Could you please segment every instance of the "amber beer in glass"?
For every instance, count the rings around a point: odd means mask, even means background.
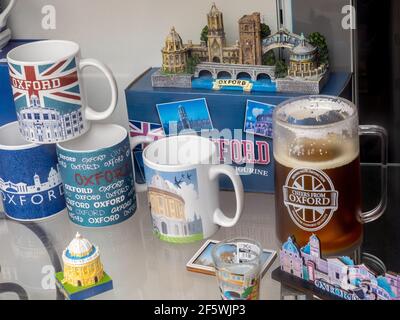
[[[276,230],[279,241],[284,242],[290,236],[295,236],[298,244],[305,245],[308,241],[311,234],[316,234],[321,241],[321,246],[324,253],[330,255],[350,253],[361,244],[363,233],[363,223],[370,222],[380,217],[386,208],[386,130],[377,126],[359,126],[357,109],[351,102],[341,98],[326,96],[307,96],[286,101],[276,108],[274,115],[274,146],[276,202]],[[359,133],[380,136],[382,143],[382,199],[376,208],[368,212],[362,212],[359,146]]]

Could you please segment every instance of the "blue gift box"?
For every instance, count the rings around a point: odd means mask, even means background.
[[[36,40],[11,40],[4,48],[0,49],[0,126],[17,120],[13,97],[12,90],[10,82],[8,66],[7,61],[7,53],[16,47]]]
[[[178,88],[152,88],[151,75],[159,69],[152,67],[132,82],[125,91],[132,136],[137,135],[146,135],[159,136],[163,130],[162,126],[166,119],[159,119],[164,116],[157,105],[176,107],[182,101],[205,99],[207,105],[213,128],[218,130],[229,129],[233,138],[224,140],[216,139],[218,143],[221,159],[232,160],[238,172],[242,173],[242,180],[246,192],[255,192],[274,193],[274,171],[273,150],[271,134],[266,128],[263,135],[249,133],[255,130],[248,117],[248,105],[255,104],[265,105],[272,108],[290,98],[301,96],[301,94],[291,93],[257,92],[248,92],[221,90],[217,91],[213,90]],[[340,96],[351,99],[351,73],[338,73],[332,72],[328,82],[323,89],[321,94]],[[135,156],[136,178],[138,182],[144,182],[140,150],[135,150]],[[221,189],[231,190],[232,186],[228,179],[221,177]],[[179,105],[176,112],[185,117],[181,118],[183,124],[177,126],[184,126],[186,114]],[[247,130],[238,137],[234,134],[235,129]]]

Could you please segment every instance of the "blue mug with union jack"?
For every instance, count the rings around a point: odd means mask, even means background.
[[[41,144],[64,142],[81,136],[89,130],[91,121],[103,120],[107,118],[114,112],[117,102],[117,86],[112,72],[102,63],[93,59],[81,59],[79,45],[71,41],[57,40],[46,40],[22,45],[10,51],[7,56],[9,67],[10,77],[20,132],[26,141]],[[111,89],[111,103],[105,111],[99,112],[88,106],[87,100],[83,86],[83,69],[90,66],[97,68],[104,74],[108,81]]]

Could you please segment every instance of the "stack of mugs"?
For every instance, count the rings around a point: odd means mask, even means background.
[[[136,191],[147,191],[155,233],[163,240],[182,243],[198,240],[211,236],[221,226],[229,227],[235,225],[243,211],[243,188],[240,178],[232,167],[218,164],[216,146],[210,140],[196,136],[182,136],[170,137],[154,142],[148,137],[138,137],[131,139],[126,129],[116,124],[101,124],[96,121],[107,119],[114,111],[117,103],[117,88],[115,80],[108,68],[97,60],[80,58],[80,46],[74,42],[49,40],[30,43],[16,48],[8,53],[8,58],[11,81],[18,121],[0,128],[0,190],[6,214],[13,220],[32,221],[48,218],[67,208],[71,221],[82,226],[91,227],[102,227],[119,223],[131,217],[136,211]],[[111,103],[105,111],[98,112],[89,107],[83,89],[82,70],[90,66],[97,68],[107,77],[111,90]],[[237,212],[233,219],[226,217],[219,208],[218,177],[221,173],[231,179],[235,188],[237,203]],[[138,144],[149,144],[143,153],[147,185],[135,185],[132,151]]]
[[[81,193],[77,187],[71,186],[65,190],[61,179],[68,181],[82,179],[94,172],[100,171],[99,161],[108,155],[100,149],[107,143],[111,146],[113,137],[108,136],[106,141],[100,137],[96,137],[96,132],[111,128],[119,134],[124,128],[91,123],[94,121],[106,119],[113,113],[117,103],[117,87],[114,77],[107,67],[98,61],[91,59],[80,59],[80,46],[73,42],[48,40],[30,43],[13,49],[7,56],[17,116],[18,121],[4,126],[0,128],[0,188],[5,212],[10,218],[23,221],[45,219],[62,211],[67,207],[72,217],[76,217],[75,203],[86,203],[84,197],[96,194],[96,186],[92,185]],[[82,70],[90,66],[95,67],[104,73],[109,82],[111,90],[111,103],[105,111],[97,112],[88,106],[86,97],[83,89]],[[128,135],[125,129],[126,139],[122,139],[115,148],[122,148],[122,140],[128,140]],[[130,174],[125,180],[128,184],[133,179],[131,167]],[[80,224],[87,225],[87,219],[80,219]],[[122,160],[131,165],[130,158]],[[61,161],[57,162],[57,149]],[[79,196],[83,201],[74,201]],[[131,208],[132,214],[135,209]]]

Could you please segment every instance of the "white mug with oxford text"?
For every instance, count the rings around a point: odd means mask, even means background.
[[[72,41],[56,40],[34,42],[22,45],[10,51],[7,56],[15,106],[21,135],[28,141],[41,144],[62,142],[76,138],[87,132],[90,127],[90,121],[104,120],[114,112],[117,102],[117,86],[112,72],[102,63],[93,59],[80,59],[80,46]],[[102,112],[96,111],[88,105],[87,98],[83,86],[83,68],[94,67],[102,72],[108,81],[111,91],[111,100],[109,106]]]

